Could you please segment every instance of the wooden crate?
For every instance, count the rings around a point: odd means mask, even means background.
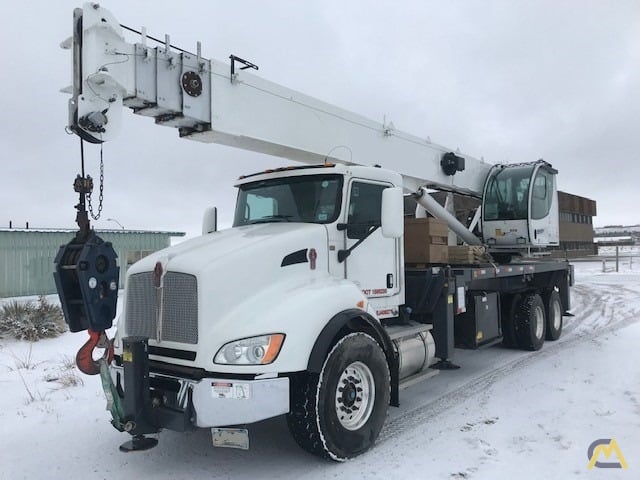
[[[433,236],[448,237],[448,226],[446,221],[434,218],[404,218],[405,228],[405,234],[409,233],[411,235],[416,234],[420,236]]]
[[[457,264],[473,264],[486,263],[489,259],[484,246],[448,246],[448,255],[450,263]]]
[[[405,218],[405,225],[404,243],[405,247],[405,263],[416,264],[448,263],[448,227],[445,221],[433,218]]]

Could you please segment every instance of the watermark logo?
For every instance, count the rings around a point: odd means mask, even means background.
[[[589,461],[588,468],[591,469],[594,467],[599,468],[618,468],[627,469],[628,467],[627,463],[615,439],[611,438],[612,439],[598,439],[591,443],[588,449],[588,455]],[[597,461],[603,455],[608,461],[615,453],[615,458],[611,459],[613,461],[604,462]]]

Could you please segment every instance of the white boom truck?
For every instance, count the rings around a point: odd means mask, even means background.
[[[457,340],[468,339],[472,348],[502,342],[508,346],[536,350],[561,335],[563,315],[569,310],[573,268],[566,262],[532,257],[526,253],[558,244],[558,211],[554,168],[544,161],[514,165],[494,165],[450,150],[273,83],[248,72],[256,66],[233,55],[229,65],[193,54],[164,43],[152,47],[144,29],[137,44],[125,41],[122,27],[108,11],[93,3],[74,11],[73,36],[62,45],[73,50],[73,84],[68,127],[85,141],[98,144],[115,138],[124,106],[155,119],[156,124],[179,128],[180,137],[276,155],[301,162],[299,166],[269,170],[240,178],[233,228],[216,232],[210,215],[205,216],[203,236],[147,256],[128,270],[123,309],[111,351],[103,335],[115,316],[117,265],[113,251],[90,230],[83,201],[91,190],[90,179],[79,176],[75,186],[82,202],[77,206],[81,233],[58,255],[56,279],[65,315],[72,331],[88,330],[92,338],[78,355],[78,363],[87,374],[101,372],[115,427],[133,435],[120,449],[139,450],[155,445],[157,439],[145,436],[166,429],[213,428],[215,443],[248,446],[246,425],[285,413],[296,443],[311,453],[340,461],[363,453],[373,445],[385,421],[389,405],[398,406],[401,388],[452,367]],[[486,246],[493,256],[474,264],[443,263],[404,265],[404,196],[415,198],[418,216],[426,217],[425,210],[445,221],[462,243]],[[427,189],[453,192],[482,200],[470,229],[435,201]],[[94,347],[107,347],[100,363],[90,356]]]

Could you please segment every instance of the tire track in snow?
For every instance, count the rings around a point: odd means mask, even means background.
[[[593,334],[600,328],[617,323],[619,318],[637,317],[639,309],[627,306],[628,298],[637,298],[639,294],[636,290],[620,286],[605,284],[593,284],[591,285],[578,285],[573,287],[572,294],[575,301],[579,306],[574,309],[574,317],[565,318],[565,325],[562,340],[568,337],[574,330],[578,332],[586,331]]]
[[[470,398],[483,393],[498,380],[530,365],[538,359],[550,357],[562,351],[605,334],[610,333],[640,321],[640,310],[636,308],[624,308],[628,298],[636,298],[638,294],[637,290],[615,285],[592,285],[576,285],[572,291],[577,306],[574,310],[574,317],[564,317],[570,319],[560,339],[554,342],[546,342],[542,350],[535,352],[522,352],[522,356],[472,379],[458,387],[425,404],[402,413],[392,419],[387,419],[377,443],[381,445],[437,417],[446,411]]]

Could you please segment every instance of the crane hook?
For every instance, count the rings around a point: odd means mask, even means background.
[[[76,356],[76,364],[80,371],[88,375],[95,375],[100,373],[100,365],[104,360],[108,364],[113,360],[114,352],[113,342],[109,340],[104,330],[99,332],[88,329],[89,339],[79,350]],[[93,351],[97,348],[103,348],[104,352],[101,358],[94,360],[93,355]]]

